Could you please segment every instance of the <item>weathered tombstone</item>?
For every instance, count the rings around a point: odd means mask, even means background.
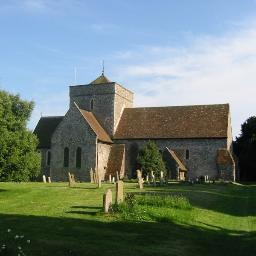
[[[139,178],[138,182],[140,190],[141,189],[143,189],[143,185],[144,181],[143,178]]]
[[[138,181],[142,176],[142,174],[140,170],[138,169],[136,170],[137,176]]]
[[[112,183],[115,183],[115,177],[112,177]]]
[[[120,173],[116,172],[116,180],[119,181],[119,174]]]
[[[93,183],[94,183],[94,177],[92,167],[90,170],[90,182]]]
[[[149,175],[147,173],[146,177],[146,181],[149,185]]]
[[[163,185],[164,183],[164,172],[162,171],[160,171],[160,185]]]
[[[116,187],[116,203],[118,204],[122,202],[123,202],[124,198],[123,182],[124,181],[119,180],[118,182],[117,180]]]
[[[113,182],[112,181],[112,178],[110,173],[109,178],[109,183]]]
[[[154,173],[155,172],[151,171],[151,181],[154,182],[155,176],[154,177]]]
[[[103,202],[104,212],[107,213],[108,213],[110,208],[112,204],[112,193],[111,189],[108,189],[103,196]]]
[[[43,182],[46,183],[46,176],[45,175],[41,176],[43,177]]]
[[[75,183],[75,179],[74,175],[69,172],[68,171],[69,183],[69,187],[72,187]]]
[[[48,177],[48,183],[51,183],[51,177]]]

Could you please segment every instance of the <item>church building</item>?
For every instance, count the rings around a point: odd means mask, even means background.
[[[108,179],[109,174],[115,175],[117,171],[121,178],[125,176],[134,177],[135,172],[138,167],[136,161],[139,150],[149,141],[154,141],[158,146],[167,167],[169,179],[195,179],[201,176],[207,176],[211,179],[235,180],[235,165],[232,155],[232,135],[231,120],[229,104],[181,106],[151,107],[133,107],[133,93],[118,83],[111,81],[103,74],[89,84],[83,85],[69,86],[70,107],[65,116],[57,116],[41,117],[34,131],[40,141],[38,147],[41,153],[41,170],[43,175],[50,176],[53,181],[67,181],[68,172],[74,173],[77,180],[84,181],[90,181],[90,170],[97,170],[102,180]]]

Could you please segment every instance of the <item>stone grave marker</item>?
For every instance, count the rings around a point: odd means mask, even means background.
[[[113,182],[112,181],[112,177],[110,173],[109,178],[109,183]]]
[[[48,183],[51,183],[51,177],[48,177]]]
[[[72,187],[75,183],[75,178],[73,173],[72,175],[69,171],[68,173],[69,183],[69,187]]]
[[[43,182],[46,183],[46,176],[45,175],[41,176],[43,177]]]
[[[123,185],[123,181],[119,180],[118,182],[117,180],[116,187],[116,203],[118,204],[122,202],[123,202],[124,198],[124,192]]]
[[[140,170],[138,169],[136,170],[137,176],[138,181],[142,176],[142,174]]]
[[[164,183],[164,172],[162,171],[160,171],[160,185],[163,185]]]
[[[94,183],[94,174],[92,168],[90,170],[90,183]]]
[[[104,212],[107,213],[108,213],[110,208],[112,204],[112,193],[111,189],[108,189],[103,196],[103,202]]]
[[[139,178],[138,182],[140,190],[141,189],[143,189],[143,185],[144,181],[143,178]]]
[[[115,177],[112,177],[112,183],[116,184],[115,183]]]

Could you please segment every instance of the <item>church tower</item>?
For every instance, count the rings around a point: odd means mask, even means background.
[[[133,108],[133,93],[125,88],[119,84],[111,81],[103,74],[89,84],[83,85],[70,86],[69,97],[70,95],[70,108],[74,103],[78,104],[79,108],[92,112],[98,121],[112,138],[115,132],[124,108]]]

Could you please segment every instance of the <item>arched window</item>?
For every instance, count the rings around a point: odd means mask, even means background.
[[[50,166],[51,158],[51,153],[52,152],[48,151],[47,150],[46,161],[47,166]]]
[[[188,160],[190,157],[190,153],[188,149],[186,151],[186,159]]]
[[[95,100],[91,99],[90,104],[90,109],[93,110],[94,105],[94,101]]]
[[[66,147],[64,150],[64,167],[68,167],[69,165],[69,148]]]
[[[81,159],[82,153],[81,155],[82,151],[80,147],[78,147],[76,151],[76,168],[81,168]]]

